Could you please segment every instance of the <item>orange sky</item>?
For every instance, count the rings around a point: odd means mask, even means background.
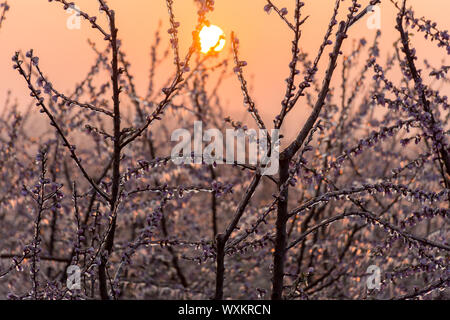
[[[40,65],[57,89],[64,91],[71,88],[84,77],[95,59],[85,39],[101,40],[97,32],[92,30],[87,23],[83,21],[81,30],[69,30],[66,26],[68,15],[58,3],[50,3],[46,0],[9,0],[11,9],[0,33],[0,105],[2,105],[8,89],[12,89],[14,96],[23,100],[24,94],[28,95],[23,80],[12,68],[11,58],[16,50],[33,48],[40,57]],[[249,63],[244,72],[249,76],[254,75],[252,94],[264,118],[270,123],[274,114],[278,113],[280,102],[284,93],[284,80],[288,74],[291,34],[286,26],[274,13],[268,15],[262,10],[266,0],[216,0],[216,11],[209,17],[211,22],[221,27],[229,37],[232,30],[236,32],[241,43],[241,57]],[[167,30],[167,14],[164,0],[109,0],[110,7],[116,9],[121,38],[130,61],[139,88],[146,90],[149,60],[149,50],[155,30],[160,19],[166,25],[162,30]],[[322,39],[332,12],[333,0],[305,0],[304,15],[311,15],[310,20],[305,25],[301,42],[303,50],[312,53],[316,51]],[[441,29],[450,29],[449,15],[450,7],[450,0],[409,0],[409,3],[415,5],[417,15],[429,17],[436,21]],[[175,11],[177,18],[181,23],[181,33],[182,49],[186,48],[191,39],[191,32],[195,23],[195,8],[192,0],[175,0]],[[383,57],[388,50],[392,50],[392,44],[397,36],[393,27],[394,13],[392,4],[385,0],[382,9]],[[231,77],[226,83],[222,92],[232,111],[241,110],[242,101],[237,80]],[[445,51],[418,38],[416,42],[419,48],[419,54],[437,63],[437,57],[445,57]],[[370,41],[376,31],[368,29],[364,19],[350,33],[353,38],[364,36]],[[99,14],[97,0],[77,0],[77,4],[84,10],[93,15]],[[164,67],[158,80],[160,84],[165,82],[169,73],[169,65]],[[281,7],[294,3],[294,0],[274,0]],[[301,109],[296,117],[292,116],[288,124],[295,125],[302,113]],[[347,8],[351,1],[345,0],[343,5]],[[367,5],[368,0],[361,1]]]

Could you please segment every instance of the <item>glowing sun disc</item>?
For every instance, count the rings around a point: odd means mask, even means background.
[[[204,26],[199,34],[201,47],[201,52],[206,54],[212,50],[216,52],[220,51],[225,47],[226,41],[224,37],[225,36],[223,30],[217,26],[213,25],[208,26]]]

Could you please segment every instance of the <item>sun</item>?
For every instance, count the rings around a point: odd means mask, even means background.
[[[222,29],[214,25],[204,26],[200,32],[199,35],[201,48],[201,52],[205,54],[209,53],[212,50],[216,52],[220,52],[225,46],[226,42],[224,33]]]

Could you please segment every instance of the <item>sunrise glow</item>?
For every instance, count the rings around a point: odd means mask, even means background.
[[[200,38],[201,50],[202,53],[208,53],[212,50],[215,52],[220,52],[225,46],[226,42],[224,33],[222,29],[214,25],[204,26],[199,35]]]

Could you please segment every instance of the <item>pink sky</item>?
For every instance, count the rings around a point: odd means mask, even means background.
[[[94,56],[87,43],[87,38],[101,42],[101,37],[83,21],[81,30],[69,30],[66,26],[68,15],[59,3],[50,3],[46,0],[9,0],[11,9],[0,33],[0,106],[3,102],[9,88],[20,101],[28,101],[26,87],[23,81],[12,68],[11,57],[17,49],[26,50],[33,48],[41,60],[41,67],[50,78],[55,87],[62,91],[70,89],[85,76],[94,60]],[[237,33],[241,43],[241,57],[249,63],[245,71],[249,78],[253,75],[252,85],[253,89],[252,94],[264,118],[270,123],[273,115],[277,113],[284,93],[284,80],[288,74],[291,34],[288,28],[274,13],[267,15],[263,9],[266,0],[216,0],[216,10],[209,18],[212,23],[221,27],[229,37],[232,30]],[[155,30],[160,19],[164,24],[163,30],[167,30],[167,14],[164,0],[109,0],[109,5],[117,11],[119,34],[132,65],[132,71],[141,90],[146,89],[149,64],[149,50]],[[305,0],[304,15],[312,16],[305,25],[301,42],[303,50],[314,54],[322,39],[332,12],[333,0]],[[450,9],[450,0],[410,0],[409,4],[415,5],[417,16],[425,16],[436,21],[441,29],[450,29],[449,15]],[[174,2],[177,19],[181,22],[181,31],[182,50],[190,43],[192,30],[196,20],[195,14],[196,10],[192,0],[179,0]],[[395,19],[393,6],[390,1],[384,0],[381,9],[381,30],[383,34],[382,46],[383,58],[397,37],[393,24]],[[242,109],[242,100],[237,80],[233,77],[227,80],[222,92],[225,101],[229,101],[230,112]],[[445,51],[425,42],[421,36],[414,40],[419,49],[419,55],[439,64],[438,57],[445,57]],[[376,32],[368,28],[364,19],[350,33],[355,39],[364,36],[369,42]],[[97,0],[77,0],[77,4],[85,11],[93,15],[98,15]],[[162,68],[157,80],[161,85],[166,81],[171,65]],[[287,124],[296,125],[303,112],[300,108]],[[274,0],[281,8],[295,2],[290,0]],[[351,1],[345,0],[344,7],[349,5]],[[361,2],[367,4],[369,0]]]

